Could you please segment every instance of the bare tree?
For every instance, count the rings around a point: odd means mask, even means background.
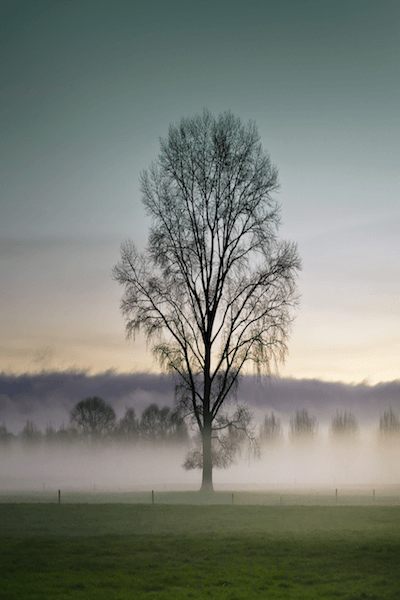
[[[262,445],[274,445],[281,442],[283,438],[283,431],[280,420],[276,417],[273,411],[271,414],[266,414],[263,425],[260,428],[260,441]]]
[[[36,426],[33,421],[27,420],[26,424],[23,429],[20,435],[21,435],[23,442],[29,444],[39,444],[42,440],[42,434],[40,430]]]
[[[79,442],[80,438],[80,433],[77,427],[72,425],[66,428],[63,421],[61,426],[56,433],[56,437],[57,443],[64,445],[67,444],[75,444]]]
[[[391,438],[395,438],[400,436],[400,421],[398,417],[390,406],[389,410],[384,412],[380,417],[379,432],[381,437],[386,439]]]
[[[6,446],[12,442],[14,440],[15,436],[10,432],[8,432],[7,428],[5,423],[3,421],[3,423],[0,427],[0,446]]]
[[[336,441],[346,441],[355,440],[357,436],[358,432],[358,424],[356,419],[354,415],[350,412],[345,411],[344,413],[337,411],[334,417],[332,418],[330,432],[332,439]]]
[[[75,405],[70,414],[71,425],[76,425],[85,435],[89,435],[94,438],[101,436],[99,435],[110,433],[114,428],[116,424],[116,417],[114,409],[102,399],[96,396],[94,397],[86,398]]]
[[[188,429],[186,423],[184,419],[181,415],[179,411],[171,411],[169,421],[169,440],[174,443],[181,444],[187,442],[189,438],[189,434]]]
[[[137,442],[139,437],[139,422],[136,416],[134,408],[126,408],[125,414],[120,420],[117,427],[116,432],[118,438],[126,443],[130,443]]]
[[[157,404],[153,403],[146,408],[143,412],[140,421],[140,433],[143,440],[155,442],[165,441],[168,436],[170,416],[170,408],[166,406],[160,409]]]
[[[55,442],[57,439],[57,433],[55,429],[52,425],[50,421],[46,424],[45,437],[45,441],[47,444],[51,444]]]
[[[180,414],[166,406],[160,409],[157,404],[153,403],[144,410],[142,414],[139,427],[142,440],[158,443],[161,442],[185,442],[188,436],[187,426]]]
[[[304,409],[296,412],[296,416],[290,420],[290,425],[289,436],[292,442],[308,443],[316,440],[318,433],[318,426],[316,422],[316,417],[309,417],[307,410]]]
[[[122,245],[120,263],[113,269],[113,276],[124,288],[121,308],[126,321],[127,336],[134,336],[137,331],[144,332],[161,366],[178,377],[176,399],[182,415],[189,416],[197,427],[202,439],[202,490],[212,489],[212,438],[221,435],[234,421],[225,410],[229,399],[234,398],[240,373],[247,363],[253,363],[257,373],[269,373],[286,355],[293,310],[298,301],[295,283],[300,261],[295,244],[279,240],[280,208],[272,194],[278,189],[277,171],[262,148],[256,126],[252,122],[245,126],[229,112],[215,118],[206,109],[202,114],[170,127],[167,138],[160,141],[161,148],[158,160],[141,177],[142,200],[152,220],[147,250],[140,254],[131,240]]]

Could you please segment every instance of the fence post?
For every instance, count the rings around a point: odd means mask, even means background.
[[[335,491],[336,503],[337,505],[338,497],[338,491],[336,487]]]
[[[154,504],[154,490],[152,490],[152,504]]]
[[[373,502],[375,505],[375,489],[373,489]]]
[[[232,506],[234,503],[234,494],[232,491]]]
[[[62,491],[58,490],[58,502],[60,505],[61,501],[61,492]]]

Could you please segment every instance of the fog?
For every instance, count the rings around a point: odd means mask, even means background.
[[[70,447],[61,446],[48,448],[44,443],[38,447],[28,448],[20,442],[14,442],[11,446],[0,451],[1,462],[0,483],[1,490],[56,490],[60,489],[75,491],[138,491],[146,489],[165,489],[178,486],[194,484],[200,475],[186,472],[181,466],[185,452],[183,448],[134,448],[98,445],[90,447],[82,445]]]
[[[232,480],[245,483],[250,486],[313,486],[336,487],[341,486],[352,486],[368,484],[392,484],[400,482],[399,450],[400,446],[388,440],[380,440],[376,430],[372,428],[361,432],[357,440],[346,442],[334,442],[326,429],[313,444],[305,445],[287,442],[263,449],[261,459],[252,461],[250,465],[244,461],[232,468],[232,472],[218,473],[218,480],[222,483]]]
[[[28,445],[17,439],[0,449],[0,487],[2,491],[13,490],[48,491],[61,489],[65,490],[92,492],[199,489],[201,480],[201,470],[185,471],[182,466],[186,450],[186,446],[131,446],[79,443],[75,445],[46,444]],[[375,428],[364,428],[360,432],[357,439],[348,444],[332,442],[327,429],[321,430],[316,441],[308,445],[297,444],[289,441],[287,434],[280,444],[262,448],[260,459],[249,459],[245,453],[228,470],[214,469],[214,489],[262,489],[317,485],[334,488],[342,486],[395,484],[400,482],[399,445],[389,440],[380,439]]]
[[[0,422],[9,436],[8,442],[0,443],[0,490],[58,490],[112,491],[200,489],[201,471],[185,471],[182,466],[187,447],[168,444],[157,447],[140,443],[128,445],[119,444],[114,440],[102,443],[88,443],[81,439],[71,443],[48,443],[44,434],[38,443],[29,444],[19,436],[28,419],[43,433],[50,423],[56,430],[69,424],[70,412],[78,401],[96,394],[112,405],[119,420],[128,408],[134,408],[137,418],[153,401],[160,406],[172,406],[174,401],[173,381],[166,376],[144,373],[122,375],[111,372],[95,375],[79,372],[15,375],[0,374]],[[266,416],[273,410],[283,427],[283,438],[281,444],[261,447],[261,459],[247,460],[245,451],[229,469],[214,469],[214,489],[267,488],[273,486],[291,486],[320,485],[332,487],[363,484],[400,484],[399,446],[389,440],[380,440],[378,434],[380,416],[390,408],[400,415],[400,380],[371,386],[366,383],[353,385],[315,380],[273,379],[260,383],[253,377],[245,375],[239,388],[238,401],[246,403],[253,412],[256,432]],[[306,446],[292,443],[289,434],[290,420],[297,411],[305,408],[311,416],[316,418],[318,437],[311,445]],[[329,434],[331,420],[336,411],[353,413],[358,423],[358,432],[352,443],[334,444]]]
[[[124,414],[126,407],[133,407],[139,416],[145,407],[154,402],[161,406],[172,406],[174,401],[174,382],[169,376],[149,373],[120,374],[110,371],[93,375],[79,371],[45,372],[35,374],[15,375],[0,373],[0,426],[3,422],[9,431],[18,434],[29,419],[43,432],[49,422],[57,429],[63,424],[68,425],[70,412],[77,402],[91,396],[99,396],[113,407],[119,418]],[[391,407],[400,414],[400,381],[387,382],[374,385],[365,383],[352,385],[338,382],[326,382],[319,380],[281,378],[261,379],[247,375],[242,378],[238,392],[238,400],[249,405],[254,412],[256,418],[261,420],[266,413],[272,410],[280,415],[283,424],[288,423],[293,412],[305,408],[316,417],[319,423],[328,422],[336,410],[352,412],[360,425],[378,424],[380,414]]]

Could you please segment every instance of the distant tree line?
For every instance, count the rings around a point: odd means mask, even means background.
[[[315,417],[310,416],[307,410],[304,409],[297,412],[290,420],[289,439],[293,444],[304,443],[312,443],[318,439],[318,424]],[[359,432],[359,426],[355,416],[350,412],[345,411],[341,412],[337,411],[335,415],[331,418],[331,422],[329,431],[330,437],[333,442],[347,442],[357,440]],[[272,411],[271,413],[266,415],[260,430],[259,438],[261,446],[268,446],[280,444],[284,438],[281,422]],[[378,438],[384,441],[400,439],[400,420],[391,407],[380,416],[378,432]]]
[[[118,420],[113,407],[99,397],[95,396],[78,402],[70,413],[70,421],[68,426],[63,425],[57,430],[48,422],[44,433],[36,427],[32,419],[27,421],[22,431],[16,436],[8,431],[5,424],[0,425],[0,444],[4,446],[17,438],[28,445],[43,443],[115,442],[123,445],[146,444],[191,444],[192,448],[186,458],[185,468],[193,468],[201,466],[202,456],[197,438],[191,440],[186,422],[179,413],[167,406],[161,408],[154,402],[142,411],[141,418],[137,417],[134,408],[127,408],[123,417]],[[225,436],[219,436],[215,451],[214,466],[225,468],[234,462],[235,456],[239,455],[246,437],[241,428],[226,427]],[[307,410],[303,409],[296,412],[290,421],[289,432],[289,441],[293,444],[311,444],[318,440],[318,424],[315,416],[310,416]],[[332,442],[354,441],[358,439],[359,425],[353,413],[345,411],[341,412],[337,411],[331,419],[329,432]],[[261,448],[281,444],[284,440],[283,428],[280,419],[272,412],[266,415],[260,428],[258,438],[254,437],[253,441]],[[378,438],[383,441],[400,440],[400,419],[391,407],[380,416],[378,431]],[[238,422],[245,418],[250,422],[251,416],[248,411]]]
[[[0,443],[5,443],[18,439],[27,444],[49,443],[108,442],[117,442],[121,444],[153,443],[180,444],[186,443],[189,438],[188,428],[183,418],[167,406],[161,408],[155,403],[150,404],[142,413],[141,417],[137,418],[134,408],[127,408],[123,417],[118,421],[113,407],[99,397],[95,396],[81,401],[76,404],[70,413],[70,421],[68,426],[62,425],[57,431],[49,422],[44,433],[38,429],[32,420],[27,421],[22,431],[16,436],[9,432],[4,423],[0,428]]]

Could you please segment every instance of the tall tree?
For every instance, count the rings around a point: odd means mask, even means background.
[[[273,194],[278,188],[278,173],[261,146],[259,133],[253,122],[245,125],[228,111],[216,118],[205,109],[202,114],[189,119],[182,119],[177,126],[171,126],[166,139],[161,139],[158,160],[141,176],[142,201],[152,220],[147,250],[140,254],[132,241],[122,244],[120,261],[113,271],[114,278],[125,287],[121,305],[129,337],[141,330],[153,344],[152,348],[162,367],[178,376],[177,401],[184,415],[190,415],[200,432],[202,441],[202,489],[212,489],[212,439],[226,428],[243,428],[235,410],[231,418],[225,409],[237,388],[240,373],[247,363],[253,363],[258,373],[269,373],[272,365],[285,358],[292,319],[292,311],[298,300],[295,282],[300,263],[296,244],[279,240],[280,208]]]

